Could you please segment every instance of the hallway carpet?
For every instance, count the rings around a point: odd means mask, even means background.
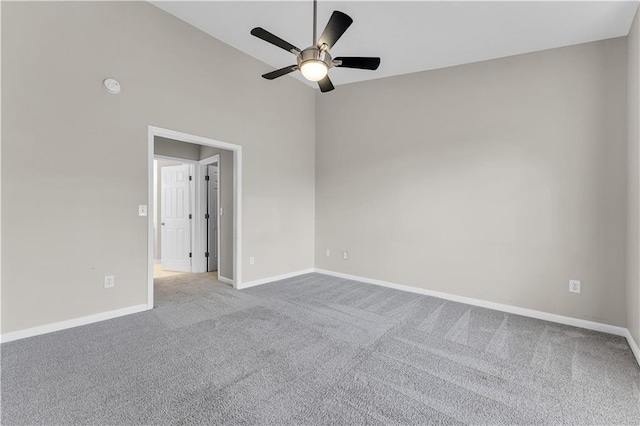
[[[2,345],[2,424],[261,424],[284,425],[340,424],[640,424],[640,371],[624,338],[317,274],[310,274],[240,291],[205,276],[186,274],[156,280],[156,308],[150,311]]]

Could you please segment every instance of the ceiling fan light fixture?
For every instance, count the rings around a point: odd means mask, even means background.
[[[300,67],[300,71],[307,80],[316,82],[322,80],[326,76],[328,72],[328,68],[325,62],[319,60],[311,59],[313,60],[308,60],[302,63]]]

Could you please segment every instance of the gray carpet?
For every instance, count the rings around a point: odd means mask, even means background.
[[[316,274],[311,274],[240,291],[199,275],[184,275],[156,280],[156,308],[151,311],[2,345],[2,424],[292,424],[640,424],[640,371],[624,338]]]

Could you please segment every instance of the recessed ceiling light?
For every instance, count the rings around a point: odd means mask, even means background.
[[[121,89],[119,82],[112,78],[105,78],[107,79],[103,80],[103,85],[106,91],[112,94],[116,94],[120,93]]]

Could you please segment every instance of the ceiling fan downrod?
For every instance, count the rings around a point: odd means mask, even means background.
[[[313,31],[312,44],[314,47],[317,43],[317,0],[313,0]]]

